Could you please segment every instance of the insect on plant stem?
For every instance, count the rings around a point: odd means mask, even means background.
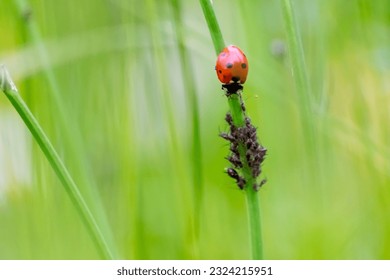
[[[222,87],[225,91],[229,103],[230,111],[226,117],[230,130],[230,135],[235,134],[236,141],[230,141],[230,151],[239,158],[243,165],[241,168],[244,178],[248,177],[244,190],[246,193],[250,236],[252,256],[253,259],[263,259],[263,251],[260,214],[260,207],[257,193],[258,187],[255,188],[256,181],[253,177],[253,172],[251,172],[245,156],[246,152],[246,147],[242,140],[238,139],[236,134],[239,129],[245,126],[246,109],[241,98],[241,93],[243,89],[241,84],[245,82],[246,76],[248,72],[248,64],[242,65],[246,58],[240,49],[236,48],[224,48],[225,44],[223,38],[212,4],[211,0],[199,0],[206,20],[213,43],[215,49],[217,54],[221,51],[226,54],[218,58],[216,68],[219,80],[223,83]],[[232,55],[232,60],[225,64],[223,63],[231,53]],[[247,141],[246,145],[253,145],[252,139]],[[227,82],[228,77],[231,73],[231,79]]]
[[[257,193],[267,180],[264,179],[257,183],[257,179],[261,173],[261,167],[266,155],[266,148],[259,144],[257,136],[257,129],[252,125],[251,120],[247,114],[245,105],[242,97],[243,89],[243,85],[246,80],[248,72],[248,61],[245,55],[238,47],[233,46],[229,46],[222,51],[218,57],[215,69],[219,80],[222,82],[222,88],[227,96],[230,108],[230,112],[226,114],[225,120],[229,126],[229,131],[220,133],[220,137],[229,142],[230,146],[230,154],[226,158],[232,166],[225,169],[228,176],[234,179],[239,189],[245,191],[247,200],[252,252],[252,258],[257,259],[262,259],[262,245],[259,201]]]

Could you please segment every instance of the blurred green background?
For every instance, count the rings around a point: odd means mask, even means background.
[[[228,129],[224,119],[228,106],[213,69],[216,58],[208,30],[198,1],[154,0],[55,1],[51,0],[1,0],[0,5],[0,63],[5,63],[24,98],[50,138],[77,182],[119,258],[132,259],[246,259],[250,257],[245,198],[225,172],[228,145],[217,134]],[[286,41],[286,28],[280,1],[261,0],[214,0],[214,6],[226,43],[240,46],[248,56],[250,69],[243,96],[250,116],[268,153],[262,172],[268,181],[260,192],[265,259],[390,259],[390,2],[386,0],[358,0],[352,1],[322,0],[293,1],[307,68],[310,95],[303,96],[296,89],[291,71],[290,53]],[[95,259],[99,256],[76,211],[48,163],[8,100],[3,95],[0,99],[0,259]],[[191,92],[195,94],[199,103],[199,135],[193,133],[195,107]],[[202,190],[201,207],[196,207],[196,195]],[[197,136],[201,145],[201,153],[195,149]],[[194,218],[199,217],[199,224],[194,232]],[[197,161],[201,159],[201,171],[197,170]],[[310,106],[306,114],[302,102]]]

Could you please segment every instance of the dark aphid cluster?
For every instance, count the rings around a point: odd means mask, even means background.
[[[240,176],[238,170],[239,170],[247,166],[250,171],[253,178],[257,178],[261,172],[261,166],[265,158],[267,150],[258,143],[256,129],[251,123],[251,121],[247,116],[245,119],[245,126],[241,127],[235,127],[231,114],[227,112],[225,119],[229,126],[229,133],[224,132],[219,135],[230,143],[230,155],[226,158],[232,165],[232,167],[227,169],[227,174],[235,180],[239,188],[243,189],[245,185],[245,179]],[[255,183],[252,188],[257,191],[266,181],[264,178],[259,184]],[[242,147],[242,150],[245,151],[245,158],[240,158],[239,147]]]
[[[262,146],[258,143],[257,138],[256,129],[251,123],[250,119],[247,116],[245,119],[246,126],[242,128],[245,130],[243,135],[244,139],[243,143],[244,143],[247,149],[246,154],[246,159],[249,166],[252,172],[252,176],[255,178],[259,176],[261,172],[261,165],[265,158],[267,150]]]

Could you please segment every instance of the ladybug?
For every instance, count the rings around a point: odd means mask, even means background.
[[[246,80],[248,72],[248,61],[244,53],[237,47],[233,45],[224,48],[222,52],[218,56],[215,68],[218,78],[223,84],[228,84],[232,83],[237,84],[244,84]]]

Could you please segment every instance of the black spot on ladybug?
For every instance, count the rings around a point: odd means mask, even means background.
[[[217,71],[221,74],[222,72],[222,70]]]
[[[231,63],[227,63],[226,66],[228,68],[232,68],[233,66],[233,64]]]
[[[221,57],[225,57],[226,55],[225,51],[224,53],[223,51],[220,55]]]
[[[244,70],[247,66],[245,63],[242,63],[241,66]]]

